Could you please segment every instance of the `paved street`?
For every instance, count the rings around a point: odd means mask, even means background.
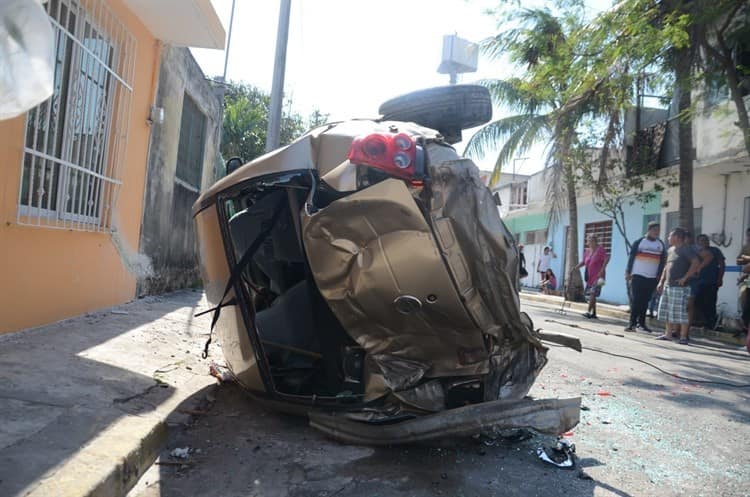
[[[518,442],[503,440],[490,445],[473,440],[447,443],[443,446],[377,448],[345,446],[331,441],[305,425],[304,420],[271,413],[249,402],[238,388],[225,384],[204,400],[205,415],[197,411],[191,425],[173,428],[169,442],[159,461],[144,476],[129,497],[365,496],[622,496],[749,496],[747,442],[750,438],[750,389],[708,382],[749,385],[750,356],[738,348],[701,340],[688,347],[654,340],[651,335],[623,333],[622,324],[611,320],[588,321],[574,314],[560,315],[551,308],[529,303],[523,307],[532,317],[536,327],[578,335],[587,349],[581,354],[552,345],[548,364],[531,393],[536,397],[582,395],[584,410],[574,436],[580,467],[565,471],[538,461],[534,452],[539,445],[553,443],[552,437],[538,437]],[[173,448],[191,447],[192,452],[183,466],[167,455]],[[603,352],[636,358],[692,380],[683,381],[636,360],[608,355]]]

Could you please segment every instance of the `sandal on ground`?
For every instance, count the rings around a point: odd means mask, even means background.
[[[689,345],[689,339],[687,338],[680,338],[678,343],[682,345]]]
[[[655,338],[657,340],[670,341],[671,339],[672,338],[666,335],[662,335]]]

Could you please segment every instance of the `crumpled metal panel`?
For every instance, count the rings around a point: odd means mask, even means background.
[[[479,170],[469,159],[460,159],[452,148],[432,142],[428,147],[430,186],[430,215],[435,228],[436,238],[460,293],[472,318],[484,332],[495,339],[491,360],[491,373],[485,380],[485,396],[486,400],[503,399],[521,399],[527,394],[536,377],[546,363],[546,349],[534,332],[531,320],[521,312],[518,294],[518,251],[512,236],[502,221],[491,193],[479,178]]]
[[[309,262],[320,291],[343,326],[379,367],[381,374],[393,389],[408,389],[424,378],[485,374],[488,370],[487,354],[482,334],[473,323],[459,298],[427,222],[403,181],[387,180],[334,202],[312,215],[303,215],[303,237]],[[399,297],[408,297],[420,305],[398,307]]]
[[[394,396],[407,405],[424,411],[433,412],[438,412],[444,410],[446,406],[445,394],[443,386],[440,380],[435,379],[420,384],[408,390],[394,392]]]

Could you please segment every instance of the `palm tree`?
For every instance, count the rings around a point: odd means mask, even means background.
[[[549,224],[554,225],[559,222],[561,212],[567,207],[569,220],[568,243],[566,258],[566,273],[569,277],[565,296],[571,300],[582,300],[583,286],[579,271],[571,271],[578,263],[578,217],[576,193],[576,167],[571,152],[576,140],[576,126],[587,110],[583,100],[566,99],[571,89],[581,86],[572,67],[574,58],[570,33],[582,27],[575,12],[561,18],[553,16],[547,9],[524,9],[513,16],[520,25],[484,42],[482,47],[485,54],[496,60],[507,54],[515,64],[526,66],[525,77],[481,81],[489,90],[496,105],[506,107],[516,114],[489,123],[479,130],[468,142],[465,154],[473,157],[482,156],[499,143],[503,144],[497,156],[490,182],[496,184],[502,170],[515,156],[525,154],[535,143],[547,143],[547,157]]]

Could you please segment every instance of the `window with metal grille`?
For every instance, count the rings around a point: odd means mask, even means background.
[[[547,229],[539,229],[541,230],[536,230],[525,232],[525,244],[529,245],[536,244],[546,244],[548,232]]]
[[[641,233],[645,234],[648,228],[649,223],[654,221],[658,223],[659,221],[660,223],[660,214],[645,214],[643,217],[643,222],[642,229]]]
[[[599,245],[603,245],[607,254],[611,254],[612,238],[612,221],[601,221],[603,222],[585,223],[584,241],[584,245],[589,235],[593,235],[597,236]]]
[[[674,228],[679,227],[679,211],[674,211],[672,212],[668,212],[666,218],[666,230],[662,234],[668,242],[669,234]],[[702,208],[694,208],[693,212],[694,236],[702,233]]]
[[[22,224],[91,231],[105,231],[109,229],[120,186],[127,139],[136,45],[135,39],[101,0],[48,0],[46,7],[54,32],[55,48],[53,96],[27,113],[19,196],[18,223]]]
[[[204,154],[206,117],[200,110],[194,100],[185,93],[183,101],[180,135],[178,147],[178,153],[176,173],[176,181],[187,188],[196,192],[200,191]]]
[[[527,192],[528,190],[528,182],[522,182],[520,183],[516,183],[511,185],[511,197],[509,209],[512,210],[520,209],[526,207],[528,204]]]

